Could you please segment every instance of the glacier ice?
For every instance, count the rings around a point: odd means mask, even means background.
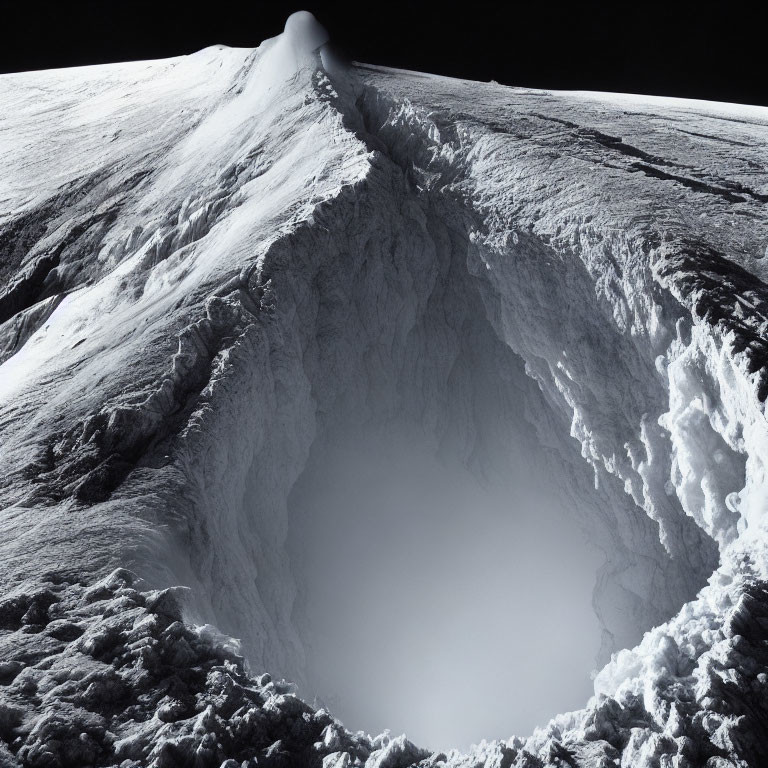
[[[768,622],[766,500],[766,278],[768,109],[670,99],[513,89],[357,64],[343,67],[324,48],[327,36],[310,16],[291,16],[285,33],[253,50],[215,47],[178,59],[0,76],[0,408],[2,476],[0,480],[0,762],[10,765],[148,765],[487,766],[758,766],[768,738]],[[483,742],[466,751],[431,752],[402,737],[353,735],[321,706],[309,707],[298,695],[313,683],[303,536],[338,453],[413,443],[416,435],[429,460],[483,489],[506,494],[533,477],[555,507],[566,508],[604,556],[593,593],[604,661],[584,708],[555,717],[526,736]]]

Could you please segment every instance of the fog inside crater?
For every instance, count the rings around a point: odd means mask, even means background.
[[[438,459],[416,432],[381,433],[354,440],[312,459],[313,470],[293,497],[293,507],[303,509],[293,520],[304,544],[306,635],[311,638],[307,653],[309,683],[318,699],[350,728],[374,733],[388,727],[432,748],[467,748],[471,743],[528,732],[558,712],[579,708],[592,693],[591,672],[600,643],[600,629],[591,603],[596,573],[603,560],[540,473],[510,472],[505,481],[486,482],[454,461]]]

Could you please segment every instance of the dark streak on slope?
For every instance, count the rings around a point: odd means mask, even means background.
[[[576,131],[578,135],[591,139],[601,146],[629,157],[637,158],[656,165],[671,166],[676,166],[677,164],[660,157],[652,155],[646,152],[624,142],[621,137],[616,137],[608,135],[594,129],[584,128],[580,128]]]
[[[640,171],[653,178],[675,181],[695,191],[718,195],[731,202],[745,202],[744,194],[759,202],[768,202],[768,195],[759,193],[738,182],[722,179],[718,180],[718,185],[705,182],[682,175],[670,173],[653,166],[677,167],[682,168],[680,164],[646,152],[623,141],[621,137],[610,136],[595,129],[581,127],[577,124],[564,119],[533,112],[534,116],[545,121],[558,123],[574,130],[577,136],[590,139],[605,148],[641,161],[632,163],[632,168]],[[751,146],[744,142],[729,140],[707,134],[680,130],[682,133],[740,146]]]
[[[42,256],[34,261],[31,265],[0,297],[0,323],[4,323],[18,313],[30,307],[40,299],[44,284],[53,269],[59,265],[60,261],[58,253]]]
[[[38,460],[26,468],[26,474],[38,487],[37,502],[58,501],[72,495],[81,502],[91,504],[106,500],[153,446],[178,433],[209,380],[213,360],[242,329],[242,317],[238,299],[209,298],[204,318],[186,327],[179,335],[179,348],[172,360],[170,374],[141,403],[124,406],[107,406],[65,432],[53,435]]]
[[[26,312],[44,300],[54,297],[59,301],[68,293],[99,277],[103,267],[93,256],[99,249],[105,235],[118,216],[125,196],[149,175],[149,171],[137,171],[115,185],[109,171],[105,170],[77,180],[65,186],[55,195],[8,222],[0,231],[0,285],[5,287],[0,294],[0,327],[0,347],[3,359],[16,352],[47,318],[51,312]],[[63,225],[67,232],[53,245],[45,245],[46,237]],[[14,324],[8,322],[22,313],[27,313]]]
[[[730,202],[745,202],[743,195],[748,195],[761,202],[768,202],[768,195],[763,195],[735,182],[721,182],[725,186],[718,186],[687,177],[669,173],[643,163],[633,163],[632,167],[650,177],[677,182],[695,191],[721,196]],[[737,190],[740,194],[736,194],[733,190]]]
[[[699,138],[703,138],[718,142],[734,146],[751,147],[749,143],[717,136],[709,134],[685,130],[681,128],[677,128],[676,130],[681,133]]]

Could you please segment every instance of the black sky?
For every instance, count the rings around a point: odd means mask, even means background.
[[[149,1],[40,0],[36,2],[0,0],[0,71],[4,72],[179,55],[216,43],[251,47],[281,31],[286,15],[295,10],[310,9],[329,30],[336,43],[357,60],[505,84],[548,88],[605,90],[691,97],[767,105],[768,14],[765,2],[673,3],[574,2],[568,5],[536,0],[512,3],[465,0],[460,7],[442,2],[275,2],[208,0],[204,3]]]

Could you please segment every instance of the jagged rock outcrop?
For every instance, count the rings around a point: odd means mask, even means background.
[[[181,59],[1,77],[0,286],[1,571],[0,756],[10,765],[282,765],[365,766],[761,765],[768,718],[768,578],[765,282],[768,112],[754,108],[625,96],[536,92],[339,63],[309,20],[253,51],[215,47]],[[313,711],[282,686],[251,676],[228,642],[203,624],[241,638],[250,666],[305,682],[301,564],[290,529],[301,522],[313,480],[340,435],[404,427],[418,429],[436,456],[461,463],[489,483],[535,474],[576,514],[607,560],[596,581],[595,607],[604,629],[603,667],[585,709],[559,717],[529,737],[480,745],[468,754],[429,755],[403,739],[352,737],[324,711]],[[154,588],[189,586],[182,606],[174,593],[139,592],[126,567]]]
[[[768,653],[768,590],[755,583],[744,589],[737,604],[727,613],[708,650],[678,647],[672,633],[656,637],[649,654],[659,666],[644,673],[645,690],[624,691],[618,698],[599,696],[587,710],[562,717],[530,738],[482,744],[467,755],[427,752],[401,737],[352,735],[325,710],[314,710],[298,698],[291,683],[273,681],[267,673],[254,678],[239,653],[239,645],[208,625],[193,628],[182,622],[184,596],[178,589],[145,591],[132,573],[120,569],[95,584],[71,583],[57,574],[46,574],[38,591],[8,595],[0,604],[2,662],[0,673],[0,757],[7,766],[229,766],[362,766],[380,768],[443,766],[640,765],[662,764],[674,757],[681,764],[719,766],[738,764],[760,765],[766,731],[765,702]]]
[[[346,761],[372,757],[382,763],[384,754],[406,743],[352,737],[325,710],[314,711],[296,696],[290,683],[272,681],[268,674],[250,678],[236,644],[219,635],[212,626],[191,628],[182,623],[182,610],[175,590],[140,592],[134,574],[121,569],[92,585],[72,583],[48,573],[39,592],[8,596],[0,604],[3,632],[2,686],[0,690],[1,735],[0,757],[6,766],[160,765],[326,765],[346,754]],[[403,753],[418,759],[422,754],[411,746]]]

